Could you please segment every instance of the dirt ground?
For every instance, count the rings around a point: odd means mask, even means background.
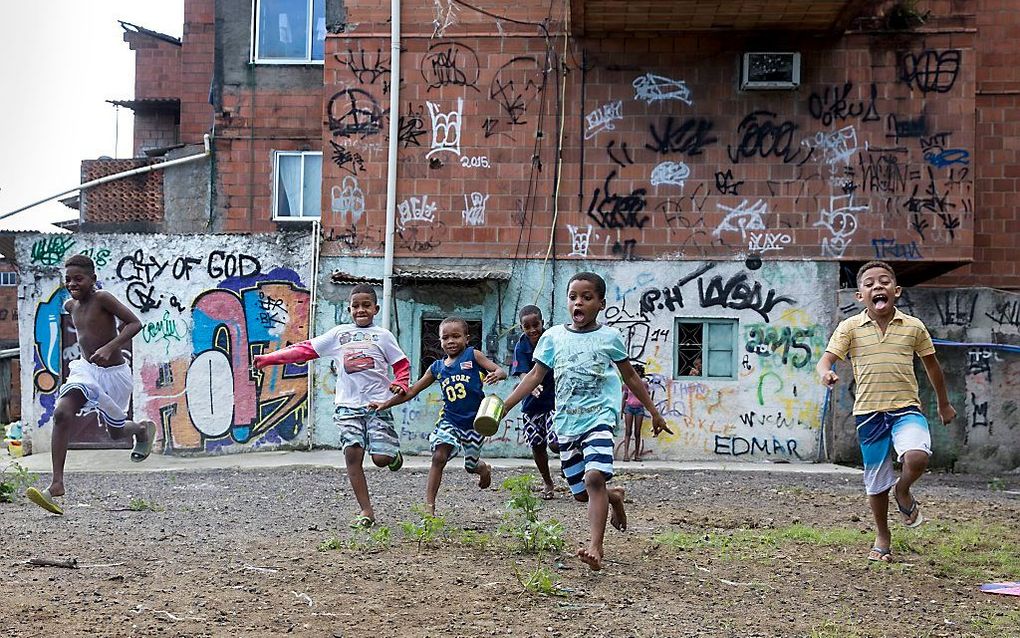
[[[507,491],[479,490],[451,463],[440,496],[439,508],[454,536],[422,550],[404,538],[399,523],[416,519],[411,508],[424,494],[424,471],[368,472],[380,525],[392,530],[392,545],[320,551],[318,546],[335,535],[346,542],[355,503],[342,469],[225,470],[167,473],[70,475],[66,517],[50,516],[20,497],[15,504],[0,504],[0,530],[4,551],[0,574],[0,636],[278,636],[640,636],[840,637],[847,636],[1020,636],[1020,599],[979,593],[978,584],[995,580],[1020,580],[1020,573],[1002,573],[1019,563],[1020,477],[926,476],[917,495],[930,519],[925,537],[895,525],[896,565],[869,565],[864,559],[872,538],[858,476],[696,472],[622,473],[615,482],[626,487],[630,526],[625,534],[608,529],[605,570],[592,574],[571,553],[587,537],[584,509],[562,492],[541,511],[565,523],[568,549],[560,556],[534,556],[510,552],[507,539],[495,538],[486,546],[465,542],[459,529],[494,535],[505,513]],[[820,530],[841,530],[856,542],[787,541],[747,551],[747,538],[799,524]],[[565,595],[543,595],[525,591],[514,572],[525,573],[547,568]],[[27,566],[31,557],[77,558],[79,569]],[[689,548],[661,540],[672,531],[706,543]],[[968,570],[957,569],[983,541],[993,543]],[[954,548],[935,544],[942,536],[967,539]],[[494,486],[511,473],[497,472]]]

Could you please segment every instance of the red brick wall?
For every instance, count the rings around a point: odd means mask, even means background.
[[[161,171],[152,171],[102,184],[82,191],[80,206],[83,222],[105,224],[135,222],[161,222],[163,218],[163,177]],[[159,161],[148,159],[120,159],[116,160],[87,160],[82,162],[82,183],[106,176],[142,167]]]
[[[1020,71],[1016,61],[1020,36],[1020,16],[1014,3],[1001,0],[978,0],[974,5],[979,36],[976,40],[977,73],[976,84],[975,211],[974,263],[933,280],[932,285],[972,285],[1020,289],[1020,267],[1016,255],[1020,247],[1020,219],[1016,194],[1020,186]]]
[[[0,342],[18,342],[18,335],[17,286],[0,286]],[[0,259],[0,272],[15,272],[14,266],[8,262]]]
[[[414,37],[432,4],[413,2],[406,5],[400,115],[404,123],[399,163],[398,254],[444,256],[545,255],[552,218],[556,215],[556,254],[610,259],[631,257],[728,258],[762,250],[769,257],[963,261],[971,258],[974,202],[972,171],[964,164],[974,149],[974,34],[955,25],[967,17],[957,16],[941,27],[937,15],[923,36],[848,35],[832,47],[809,37],[787,42],[731,35],[571,40],[564,59],[562,39],[499,34],[494,20],[461,9],[458,20],[440,37]],[[382,9],[351,6],[348,21],[360,24],[351,37],[331,37],[327,40],[323,183],[324,233],[344,238],[324,250],[380,250],[385,202],[389,43],[381,24],[374,34],[363,24]],[[742,92],[737,89],[740,52],[765,48],[802,52],[802,86],[798,91]],[[634,81],[648,73],[685,83],[691,104],[672,98],[648,103],[636,99]],[[442,115],[455,110],[462,99],[459,152],[433,149],[430,101]],[[619,102],[620,116],[597,132],[588,125],[588,116]],[[909,72],[930,63],[942,63],[940,75]],[[557,167],[556,144],[562,127],[562,164]],[[907,124],[924,117],[924,126],[909,132]],[[480,219],[474,197],[484,202],[484,223]]]
[[[182,101],[180,129],[181,142],[192,144],[202,143],[203,135],[211,129],[213,109],[209,102],[210,83],[212,79],[214,59],[215,37],[215,0],[186,0],[185,5],[185,22],[182,40],[180,86],[180,97]]]
[[[156,98],[171,98],[180,96],[181,46],[160,39],[140,32],[125,32],[124,39],[135,53],[135,99]]]

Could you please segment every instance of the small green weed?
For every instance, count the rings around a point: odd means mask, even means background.
[[[972,626],[986,636],[1014,636],[1020,634],[1020,611],[1000,609],[996,611],[987,610],[983,611],[977,616],[971,618],[970,622]]]
[[[355,552],[368,553],[377,553],[389,548],[391,543],[391,529],[385,526],[378,526],[370,528],[359,528],[352,530],[349,538],[345,540],[335,534],[318,545],[317,550],[321,552],[342,550],[347,549]]]
[[[418,551],[443,539],[445,535],[446,522],[444,517],[429,515],[423,506],[414,506],[413,512],[420,517],[418,521],[400,522],[405,538],[416,541]]]
[[[807,638],[861,638],[862,635],[855,631],[843,627],[831,621],[826,621],[823,625],[813,628]]]
[[[988,483],[988,489],[992,491],[1005,491],[1007,486],[1005,481],[998,477],[993,477]]]
[[[565,544],[563,525],[554,519],[539,520],[538,514],[542,505],[531,489],[535,479],[533,475],[527,474],[508,478],[502,484],[502,489],[510,491],[505,522],[499,527],[499,533],[516,541],[518,551],[529,553],[557,552],[562,550]]]
[[[13,461],[6,466],[0,469],[0,503],[10,503],[14,501],[15,495],[21,492],[26,488],[35,483],[38,479],[38,475],[30,472],[16,462]]]
[[[529,574],[523,574],[514,566],[514,572],[517,579],[526,591],[538,595],[555,596],[568,597],[568,591],[563,588],[555,581],[551,572],[545,568],[540,566],[533,572]]]
[[[456,541],[463,545],[474,547],[478,549],[485,550],[492,541],[491,535],[473,530],[462,530],[456,536]]]
[[[145,511],[160,512],[165,510],[165,508],[154,502],[141,498],[132,498],[129,504],[128,509],[132,511]]]

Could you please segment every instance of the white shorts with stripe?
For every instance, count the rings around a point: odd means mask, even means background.
[[[566,437],[558,435],[562,473],[567,480],[571,493],[575,496],[585,492],[584,474],[589,471],[600,471],[608,482],[614,475],[613,456],[614,445],[613,438],[613,428],[608,425],[600,425],[574,437]]]
[[[59,392],[60,398],[74,390],[78,390],[84,395],[86,402],[79,413],[81,415],[97,411],[104,424],[111,427],[123,427],[126,419],[133,386],[131,369],[127,363],[109,367],[102,367],[81,359],[69,362],[69,375]]]

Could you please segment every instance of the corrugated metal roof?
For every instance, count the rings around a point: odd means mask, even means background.
[[[108,103],[128,108],[137,112],[174,111],[180,109],[181,101],[179,98],[143,98],[139,99],[111,100],[106,100]]]
[[[378,284],[383,283],[381,278],[358,275],[351,274],[343,271],[337,270],[332,273],[331,278],[332,283],[340,285],[365,283]]]

